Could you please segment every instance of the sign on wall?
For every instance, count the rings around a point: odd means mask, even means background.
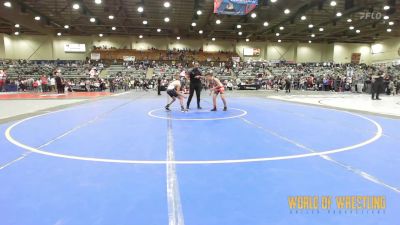
[[[260,56],[261,51],[260,49],[250,48],[244,48],[243,51],[243,55],[246,56]]]
[[[91,53],[91,60],[100,60],[101,56],[101,54],[99,53]]]
[[[220,14],[235,15],[246,15],[250,12],[255,9],[258,4],[258,0],[214,0],[214,13]]]
[[[84,44],[64,44],[64,52],[84,52],[82,53],[86,52],[86,45]]]
[[[123,56],[123,60],[126,61],[133,61],[131,62],[135,61],[135,56]]]

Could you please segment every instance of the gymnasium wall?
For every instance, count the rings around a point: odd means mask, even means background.
[[[93,46],[103,46],[119,48],[146,50],[150,48],[155,48],[164,50],[174,48],[181,49],[186,48],[196,50],[203,48],[204,51],[235,51],[245,60],[253,59],[254,60],[262,59],[271,60],[283,60],[299,62],[314,62],[333,61],[339,63],[350,63],[352,53],[361,53],[361,63],[365,63],[370,64],[376,62],[383,62],[396,60],[400,60],[398,50],[400,47],[400,39],[391,39],[377,42],[373,44],[341,43],[327,44],[329,43],[312,43],[286,42],[258,41],[252,42],[225,40],[208,41],[200,40],[190,40],[170,38],[155,38],[157,37],[139,39],[138,37],[105,37],[101,38],[97,36],[64,36],[60,37],[48,36],[26,36],[22,35],[18,36],[4,34],[0,34],[0,58],[18,59],[45,60],[63,59],[68,60],[82,60],[89,56]],[[75,43],[86,44],[86,53],[64,53],[64,44]],[[254,57],[243,57],[243,48],[255,48],[260,49],[260,56]]]

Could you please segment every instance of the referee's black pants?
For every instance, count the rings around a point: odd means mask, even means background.
[[[373,83],[372,86],[371,93],[372,91],[372,99],[379,99],[379,96],[380,94],[383,90],[383,82],[382,82],[377,81]]]
[[[200,83],[193,83],[195,84],[190,84],[190,88],[189,97],[187,103],[187,108],[189,108],[192,98],[194,94],[194,92],[196,92],[197,102],[197,106],[199,109],[200,105],[200,96],[202,88],[202,84]]]

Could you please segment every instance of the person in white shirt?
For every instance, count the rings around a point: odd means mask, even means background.
[[[184,112],[185,112],[188,110],[184,108],[184,102],[183,102],[185,97],[184,96],[181,92],[180,90],[181,88],[180,75],[178,74],[174,77],[175,79],[168,85],[167,89],[167,93],[172,99],[172,101],[164,107],[168,111],[170,111],[170,105],[174,103],[177,97],[179,99],[181,107],[181,111]]]

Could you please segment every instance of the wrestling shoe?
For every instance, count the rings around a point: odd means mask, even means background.
[[[214,108],[210,111],[218,111],[216,110],[218,109]]]
[[[227,107],[225,107],[224,106],[223,111],[227,111]]]
[[[172,111],[169,109],[169,105],[168,105],[166,106],[165,107],[166,112],[167,111]]]

